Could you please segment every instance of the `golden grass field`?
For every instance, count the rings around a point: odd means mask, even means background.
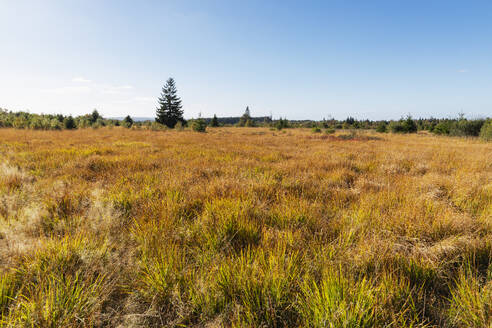
[[[152,131],[102,128],[58,132],[0,129],[0,327],[460,327],[492,327],[492,144],[473,139],[437,137],[426,134],[396,135],[364,132],[351,138],[314,133],[300,128],[276,131],[260,128],[209,128],[205,134],[188,131]]]

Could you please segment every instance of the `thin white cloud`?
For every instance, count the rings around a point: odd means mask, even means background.
[[[79,83],[88,83],[92,82],[92,81],[83,77],[74,77],[72,80],[72,82]]]
[[[467,73],[470,71],[467,69],[461,69],[457,71],[460,73]]]

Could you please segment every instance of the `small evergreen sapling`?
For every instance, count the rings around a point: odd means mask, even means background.
[[[67,117],[63,121],[65,129],[76,129],[77,127],[74,119],[71,115]]]
[[[207,125],[204,119],[202,118],[201,117],[201,113],[198,118],[199,119],[194,120],[192,124],[192,129],[197,132],[206,132],[206,129]]]
[[[125,127],[130,128],[133,124],[134,122],[132,118],[129,115],[125,117],[123,121]]]
[[[219,125],[218,119],[216,115],[214,114],[213,118],[211,122],[211,127],[218,127]]]

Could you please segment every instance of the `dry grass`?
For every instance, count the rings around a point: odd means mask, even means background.
[[[276,131],[258,128],[216,128],[204,134],[187,131],[138,131],[118,128],[52,132],[0,129],[0,326],[80,327],[116,326],[125,327],[435,327],[492,327],[492,144],[476,140],[418,135],[347,134],[321,135],[304,129]]]

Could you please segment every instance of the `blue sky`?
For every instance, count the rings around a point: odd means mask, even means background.
[[[374,119],[396,119],[409,113],[415,116],[455,117],[461,112],[471,117],[492,115],[492,1],[486,1],[234,1],[130,1],[80,0],[66,1],[44,0],[0,0],[0,108],[46,113],[83,114],[96,108],[105,116],[153,116],[162,84],[170,76],[174,77],[183,103],[186,117],[207,116],[239,116],[249,104],[253,116],[272,114],[293,119],[320,119],[330,116],[341,119],[350,116]]]

